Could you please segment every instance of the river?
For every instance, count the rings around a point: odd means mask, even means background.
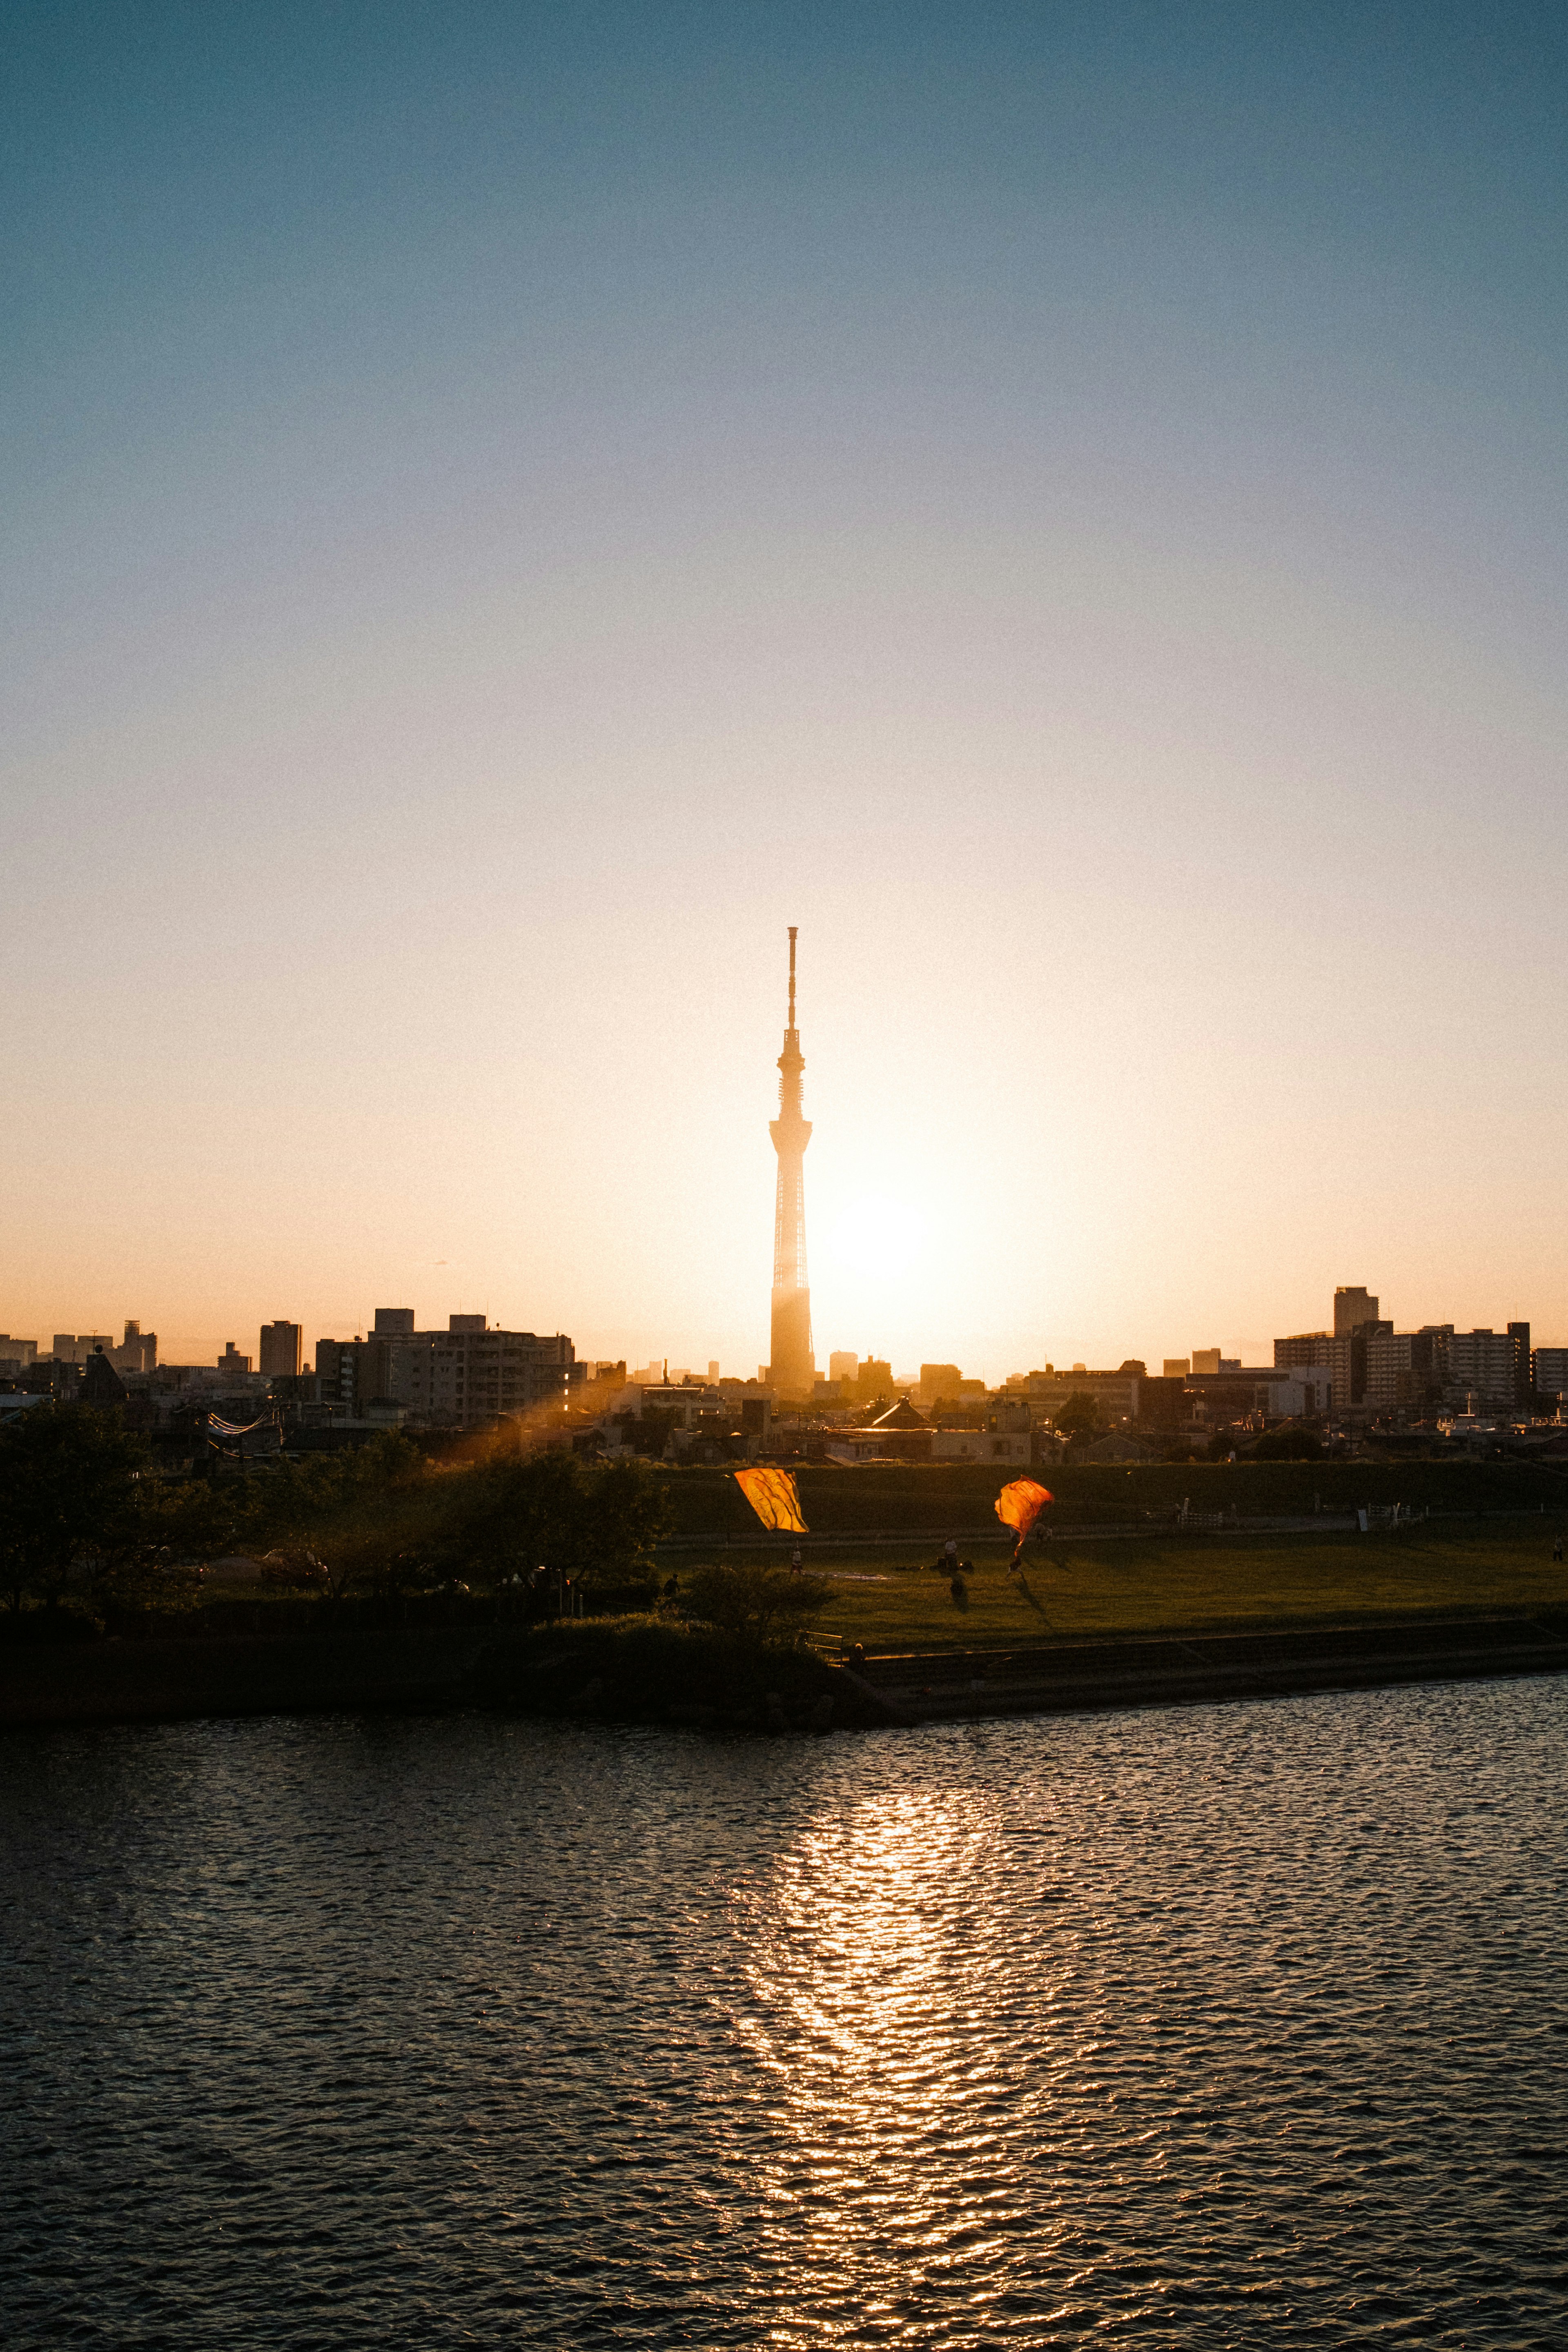
[[[15,2347],[942,2346],[1136,2343],[1144,2347],[1562,2346],[1568,2341],[1568,2019],[1563,1974],[1568,1678],[1545,1678],[804,1738],[737,1740],[481,1717],[275,1719],[13,1734],[0,1747],[4,2084],[0,2332]]]

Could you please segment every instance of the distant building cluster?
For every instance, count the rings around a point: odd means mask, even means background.
[[[261,1326],[255,1357],[230,1339],[210,1365],[159,1361],[156,1337],[131,1320],[118,1346],[105,1334],[57,1334],[47,1355],[34,1339],[0,1335],[0,1418],[43,1396],[120,1403],[152,1428],[203,1412],[248,1417],[268,1408],[298,1432],[328,1431],[346,1438],[403,1424],[465,1432],[505,1418],[563,1412],[591,1370],[578,1361],[571,1339],[492,1328],[484,1315],[454,1314],[444,1329],[419,1329],[413,1307],[376,1309],[371,1332],[317,1340],[313,1368],[304,1361],[303,1326],[282,1318]]]
[[[991,1387],[945,1360],[897,1375],[890,1356],[832,1351],[826,1377],[784,1387],[764,1365],[755,1378],[722,1377],[716,1360],[701,1371],[658,1358],[628,1372],[625,1360],[580,1360],[570,1338],[494,1327],[483,1314],[451,1314],[444,1328],[420,1328],[413,1307],[378,1307],[365,1331],[319,1338],[307,1363],[302,1324],[280,1318],[260,1326],[254,1356],[230,1339],[210,1364],[160,1362],[155,1334],[129,1319],[118,1342],[106,1333],[55,1333],[46,1352],[36,1339],[0,1334],[0,1421],[50,1395],[120,1405],[153,1433],[218,1415],[237,1425],[269,1417],[286,1444],[350,1444],[389,1428],[461,1433],[513,1424],[531,1441],[604,1454],[709,1463],[795,1455],[841,1462],[981,1462],[1008,1465],[1050,1460],[1069,1445],[1077,1457],[1136,1462],[1299,1424],[1328,1439],[1375,1430],[1463,1438],[1562,1420],[1568,1393],[1568,1347],[1532,1347],[1529,1322],[1467,1331],[1444,1322],[1398,1331],[1361,1286],[1337,1288],[1324,1328],[1276,1339],[1272,1364],[1250,1366],[1214,1347],[1163,1359],[1157,1375],[1133,1358],[1109,1368],[1049,1363]]]

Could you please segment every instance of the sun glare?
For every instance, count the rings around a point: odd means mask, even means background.
[[[915,1261],[924,1237],[924,1221],[908,1204],[882,1195],[868,1195],[853,1202],[841,1213],[831,1229],[830,1244],[834,1257],[846,1267],[865,1275],[891,1276],[902,1273]]]

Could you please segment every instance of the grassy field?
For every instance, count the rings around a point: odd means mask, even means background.
[[[1324,1511],[1343,1514],[1364,1505],[1398,1503],[1446,1511],[1568,1508],[1568,1475],[1542,1465],[1492,1462],[1356,1460],[1307,1464],[1265,1463],[1056,1466],[1035,1473],[1057,1497],[1054,1517],[1061,1523],[1086,1525],[1134,1522],[1149,1513],[1169,1520],[1184,1499],[1198,1512],[1236,1511],[1244,1517],[1311,1515],[1320,1500]],[[796,1474],[805,1516],[812,1529],[945,1533],[993,1524],[995,1496],[1011,1472],[976,1465],[802,1466]],[[675,1535],[695,1537],[755,1532],[757,1524],[732,1476],[717,1468],[691,1467],[668,1473]]]
[[[1003,1547],[988,1555],[976,1546],[968,1609],[955,1608],[945,1578],[931,1571],[931,1549],[844,1550],[810,1564],[831,1578],[835,1594],[817,1623],[820,1633],[862,1642],[868,1651],[1005,1644],[1111,1633],[1363,1620],[1412,1612],[1468,1612],[1568,1607],[1568,1570],[1550,1556],[1560,1520],[1550,1516],[1481,1530],[1420,1526],[1395,1535],[1127,1539],[1053,1546],[1050,1559],[1031,1557],[1025,1572],[1034,1607],[1005,1570]]]

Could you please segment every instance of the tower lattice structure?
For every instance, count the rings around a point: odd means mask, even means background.
[[[815,1381],[804,1203],[804,1154],[813,1129],[802,1114],[802,1074],[805,1066],[795,1023],[795,966],[797,927],[789,927],[788,1021],[777,1066],[781,1075],[780,1116],[769,1127],[778,1160],[774,1253],[772,1297],[770,1379],[779,1391],[809,1393]]]

